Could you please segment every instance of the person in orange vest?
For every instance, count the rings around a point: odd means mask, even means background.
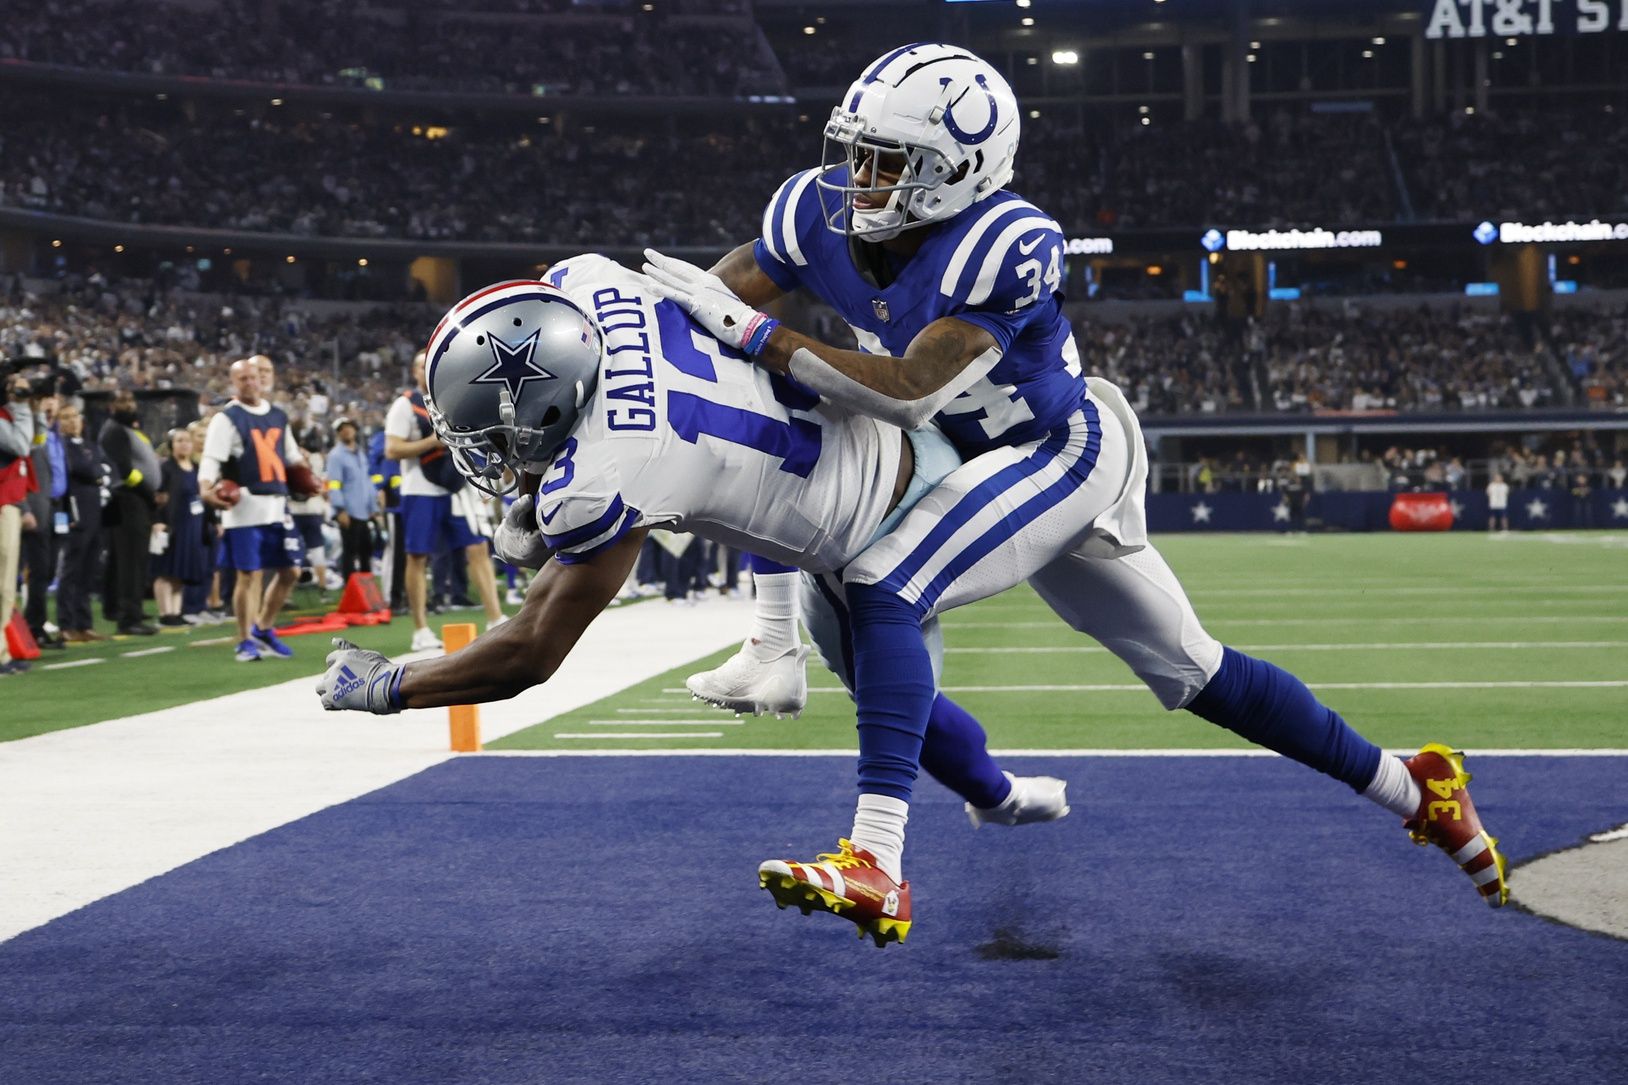
[[[235,656],[240,663],[291,657],[293,652],[275,633],[276,611],[298,574],[298,538],[286,527],[287,467],[305,461],[289,429],[287,415],[263,397],[260,370],[249,358],[232,363],[229,372],[235,397],[210,422],[199,467],[200,492],[205,502],[222,510],[227,565],[238,572],[232,598],[239,635]],[[240,489],[235,501],[220,490],[221,480],[234,481]],[[265,571],[272,572],[274,591],[262,592]]]

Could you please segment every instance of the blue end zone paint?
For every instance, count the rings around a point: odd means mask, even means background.
[[[924,784],[913,812],[908,868],[917,881],[917,926],[906,946],[877,951],[836,918],[777,911],[755,885],[754,864],[770,855],[804,856],[834,840],[851,810],[853,763],[845,758],[492,759],[461,759],[203,859],[0,946],[0,1082],[51,1085],[60,1082],[507,1082],[854,1081],[1259,1082],[1391,1080],[1622,1081],[1628,1062],[1628,944],[1485,906],[1442,854],[1410,845],[1393,821],[1336,784],[1288,762],[1257,759],[1018,759],[1009,768],[1069,777],[1074,815],[1058,825],[972,832],[947,792]],[[1518,861],[1628,821],[1622,759],[1475,759],[1477,801]],[[1055,959],[985,959],[977,951],[998,933]],[[887,1068],[859,1074],[856,1061],[874,1056]]]

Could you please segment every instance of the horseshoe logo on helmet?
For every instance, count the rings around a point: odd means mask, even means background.
[[[994,95],[988,88],[986,77],[982,74],[977,74],[974,81],[984,93],[988,101],[989,115],[986,125],[979,131],[970,133],[960,128],[953,117],[953,106],[965,97],[965,92],[944,109],[943,122],[946,129],[959,143],[969,146],[980,144],[990,137],[995,130],[998,118],[998,106]],[[953,81],[949,76],[940,78],[941,86],[947,86]]]

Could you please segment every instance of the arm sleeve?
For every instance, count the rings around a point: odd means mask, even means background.
[[[107,459],[112,466],[115,485],[124,486],[134,469],[134,464],[128,431],[121,426],[110,423],[102,431],[100,443]]]
[[[961,310],[949,314],[986,330],[995,338],[1002,352],[1009,350],[1013,342],[1035,316],[1050,311],[1060,285],[1063,238],[1056,224],[1037,215],[1020,219],[1001,233],[972,278]],[[955,285],[965,284],[964,276]]]
[[[31,409],[25,404],[19,403],[7,408],[12,417],[11,421],[0,417],[0,452],[10,457],[21,457],[30,455],[33,435],[33,418]]]
[[[599,500],[573,494],[555,502],[541,501],[536,508],[542,539],[563,565],[587,560],[622,539],[639,522],[639,512],[626,504],[618,493]]]
[[[802,271],[808,264],[804,242],[810,228],[824,228],[820,210],[819,191],[814,183],[819,171],[810,169],[794,175],[782,184],[768,203],[763,216],[760,235],[754,246],[754,257],[760,268],[781,288],[789,292],[801,285]]]
[[[237,429],[223,412],[212,417],[206,431],[203,449],[199,461],[199,484],[213,484],[220,479],[223,464],[235,455],[234,439],[237,435]]]

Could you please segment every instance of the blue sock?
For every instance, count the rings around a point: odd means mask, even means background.
[[[1253,742],[1331,776],[1362,792],[1377,774],[1382,751],[1353,730],[1337,713],[1321,704],[1301,680],[1274,665],[1228,648],[1224,649],[1221,666],[1206,687],[1186,706],[1188,710]]]
[[[921,766],[937,780],[978,808],[989,809],[997,806],[1010,795],[1011,785],[987,750],[987,736],[978,721],[962,707],[941,694],[934,699],[921,752]]]
[[[911,606],[880,585],[849,584],[847,591],[851,617],[859,743],[859,792],[886,795],[908,802],[920,764],[922,745],[935,695],[930,654],[922,637],[920,616]]]
[[[747,567],[751,572],[769,574],[795,572],[796,568],[757,555],[747,554],[746,559]]]

